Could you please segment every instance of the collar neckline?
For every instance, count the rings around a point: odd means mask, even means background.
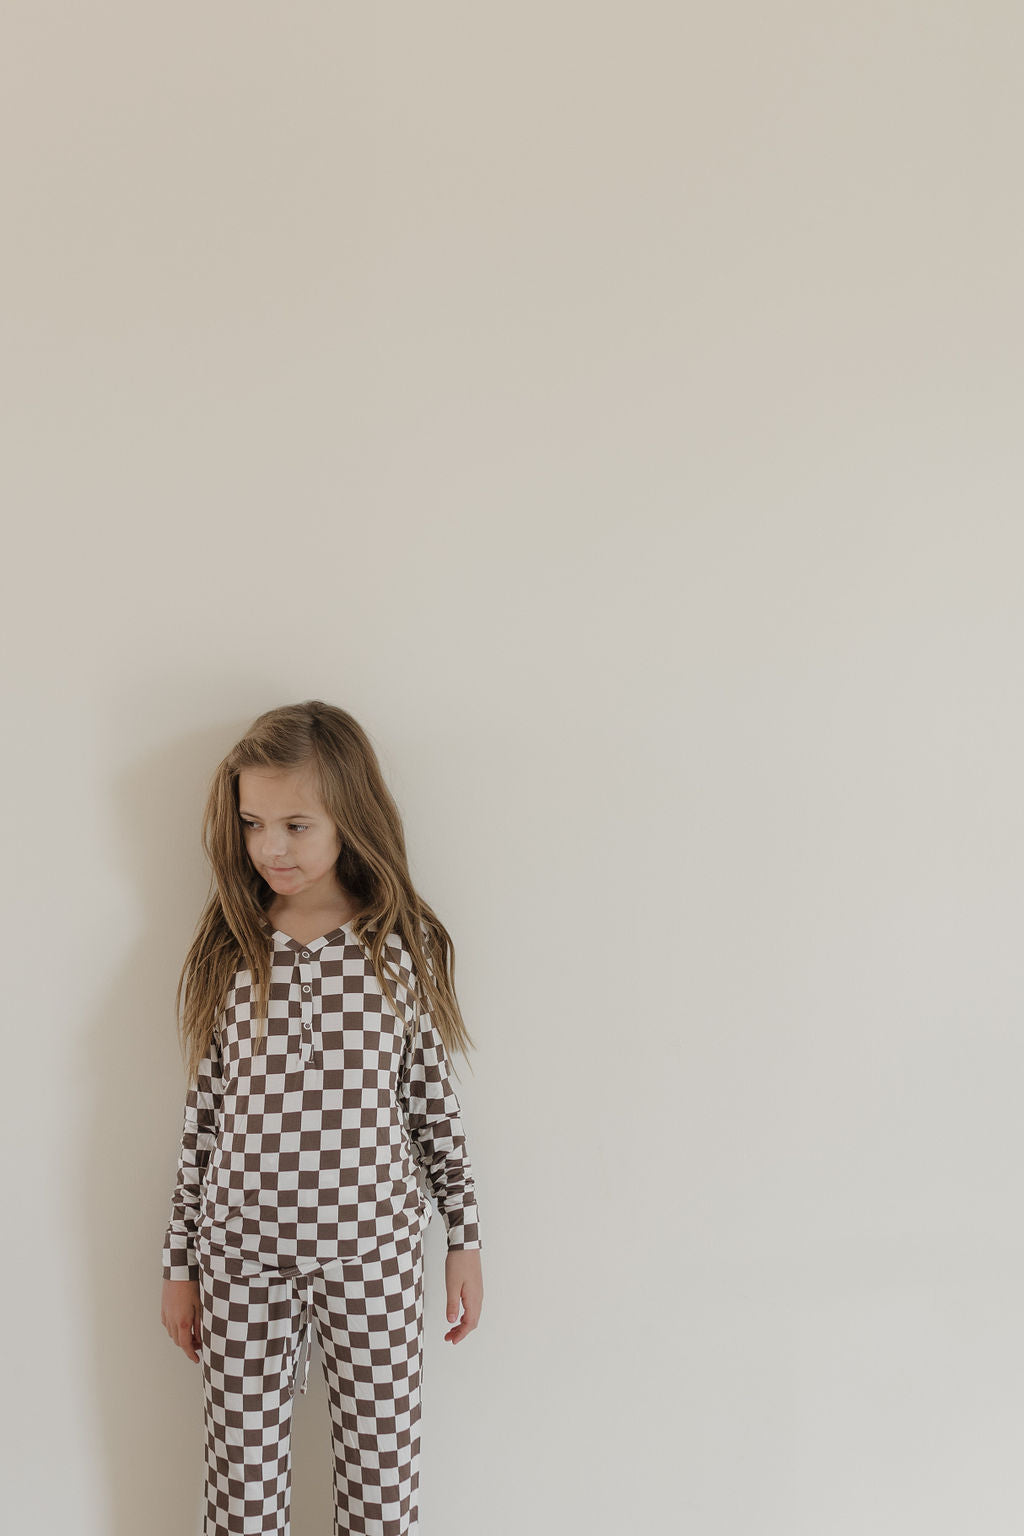
[[[298,954],[315,954],[328,945],[351,934],[352,924],[351,920],[310,941],[302,942],[275,927],[270,919],[264,914],[263,922],[265,928],[275,942],[277,948]]]

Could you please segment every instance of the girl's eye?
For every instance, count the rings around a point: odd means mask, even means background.
[[[288,823],[289,828],[299,831],[310,829],[308,824],[304,824]],[[244,818],[240,818],[244,826],[251,829],[257,824],[250,820]]]

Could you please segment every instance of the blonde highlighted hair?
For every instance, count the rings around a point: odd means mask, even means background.
[[[178,980],[174,1006],[189,1085],[195,1084],[200,1064],[209,1049],[235,973],[242,968],[251,972],[257,1029],[254,1051],[265,1038],[273,945],[272,926],[265,911],[275,895],[249,858],[239,813],[238,775],[244,769],[309,771],[342,843],[335,870],[340,882],[360,904],[350,930],[370,956],[380,988],[401,1020],[391,980],[386,974],[388,935],[398,933],[411,956],[416,978],[414,1007],[402,1028],[410,1039],[421,1011],[429,1014],[451,1058],[457,1049],[466,1057],[473,1043],[461,1015],[454,987],[454,946],[444,925],[416,892],[410,879],[401,816],[386,785],[370,737],[349,713],[316,699],[273,709],[259,716],[217,767],[211,779],[202,822],[202,845],[211,867],[213,889],[200,918]]]

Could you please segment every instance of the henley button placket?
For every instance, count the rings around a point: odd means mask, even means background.
[[[309,1064],[313,1049],[312,1034],[313,1004],[311,980],[312,972],[310,964],[299,964],[299,969],[302,995],[301,1002],[302,1040],[300,1055],[303,1066]],[[309,960],[310,956],[308,951],[302,951],[302,960]]]

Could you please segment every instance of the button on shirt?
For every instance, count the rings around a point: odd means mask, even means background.
[[[411,1044],[403,1039],[403,1023],[413,1018],[415,973],[411,952],[395,931],[385,942],[386,972],[402,1017],[396,1015],[377,980],[369,954],[347,924],[304,944],[269,926],[274,950],[265,1039],[255,1056],[255,988],[248,968],[236,972],[197,1079],[186,1095],[177,1176],[163,1248],[163,1278],[198,1280],[200,1264],[210,1273],[286,1278],[313,1274],[329,1263],[370,1253],[381,1239],[404,1229],[422,1233],[433,1210],[417,1179],[420,1167],[445,1223],[448,1249],[481,1248],[475,1190],[458,1099],[450,1081],[446,1047],[425,1010]]]

